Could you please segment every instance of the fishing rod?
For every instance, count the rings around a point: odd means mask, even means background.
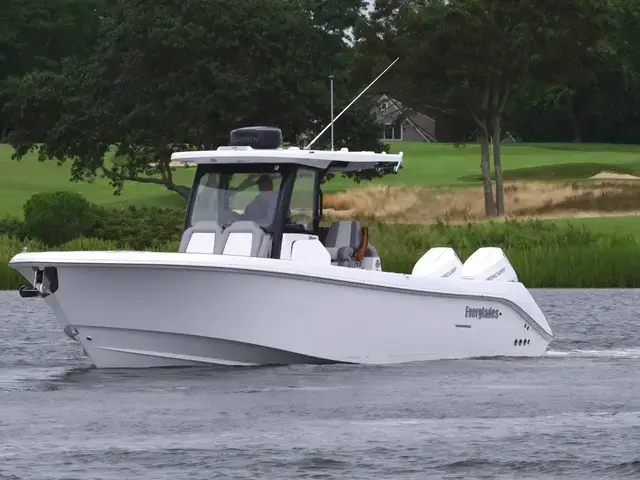
[[[354,104],[376,81],[380,78],[398,61],[400,57],[398,57],[382,72],[359,94],[324,128],[304,149],[309,149],[321,136],[328,129],[333,126],[334,122]]]

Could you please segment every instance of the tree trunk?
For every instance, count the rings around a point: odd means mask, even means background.
[[[580,119],[578,114],[574,113],[572,115],[573,143],[582,143],[582,132]]]
[[[481,168],[483,180],[485,213],[488,216],[495,216],[496,212],[494,201],[491,175],[491,171],[489,138],[486,128],[481,128],[478,135],[478,139],[481,147]]]
[[[185,186],[175,184],[173,180],[173,172],[169,162],[165,165],[159,165],[158,167],[163,180],[163,182],[168,190],[176,193],[183,197],[186,201],[189,198],[190,188]],[[170,163],[170,157],[168,157],[169,161]]]
[[[488,125],[486,120],[489,107],[491,89],[491,85],[488,80],[485,85],[478,112],[470,111],[478,127],[478,138],[481,148],[481,168],[483,181],[485,214],[487,216],[495,216],[496,212],[494,203],[491,174],[489,135]]]
[[[492,128],[491,129],[492,133],[493,153],[494,165],[496,181],[496,209],[497,215],[504,215],[505,211],[504,206],[504,199],[503,178],[501,160],[501,117],[498,115],[493,115],[491,119]]]
[[[504,204],[504,199],[503,176],[501,160],[501,117],[506,105],[510,90],[509,81],[500,81],[494,82],[492,92],[493,94],[491,103],[492,107],[489,120],[490,124],[493,148],[494,165],[496,181],[496,209],[497,215],[504,215],[505,211]]]

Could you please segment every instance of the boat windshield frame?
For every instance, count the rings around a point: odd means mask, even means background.
[[[281,180],[270,223],[257,223],[259,227],[272,236],[271,258],[280,258],[280,251],[283,233],[295,233],[322,236],[320,224],[323,216],[322,200],[323,194],[321,186],[328,173],[338,174],[342,173],[375,170],[380,172],[397,173],[402,163],[402,153],[387,157],[383,154],[375,154],[371,152],[316,152],[302,153],[298,151],[269,151],[246,149],[232,149],[207,152],[185,152],[173,154],[172,157],[181,158],[197,165],[185,213],[184,230],[193,225],[194,206],[200,192],[201,180],[207,174],[231,175],[240,173],[258,176],[262,174],[281,174]],[[303,171],[313,176],[313,181],[307,184],[307,191],[312,196],[310,222],[293,222],[291,208],[294,190],[298,184],[299,176]],[[231,208],[227,199],[236,195],[232,194],[221,201],[219,198],[213,207],[219,211],[210,220],[216,221],[223,229],[235,221],[250,220]],[[237,216],[234,221],[226,222],[217,221],[223,208],[226,216],[232,209]],[[223,184],[222,188],[211,186],[212,190],[231,192],[236,189]]]
[[[201,192],[202,180],[207,175],[217,174],[229,178],[235,174],[242,174],[252,176],[277,174],[281,176],[280,186],[277,190],[277,198],[274,211],[269,223],[256,223],[267,233],[272,235],[273,247],[271,253],[271,258],[279,258],[283,233],[298,233],[314,235],[319,235],[321,215],[321,201],[320,184],[323,176],[324,170],[302,165],[290,163],[279,164],[274,162],[256,163],[247,163],[202,163],[197,166],[187,204],[184,221],[183,231],[193,225],[196,202]],[[312,197],[309,207],[311,214],[310,221],[305,223],[296,223],[291,218],[292,196],[297,183],[300,179],[300,174],[313,177],[308,185],[308,194]],[[216,219],[220,214],[219,210],[211,220],[217,221],[223,229],[229,226],[234,221],[243,220],[242,215],[236,212],[237,218],[229,222],[221,222]],[[222,188],[212,187],[219,192],[234,191],[222,182]],[[226,208],[217,205],[216,208]]]

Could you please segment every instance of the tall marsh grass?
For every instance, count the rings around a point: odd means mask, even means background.
[[[546,221],[512,221],[493,223],[477,223],[464,226],[448,226],[441,223],[433,225],[415,225],[370,223],[370,241],[380,253],[383,270],[410,273],[416,261],[430,248],[441,246],[452,247],[463,262],[478,248],[486,246],[496,246],[503,249],[521,281],[528,287],[563,288],[623,288],[640,286],[640,245],[632,235],[612,235],[593,232],[583,227],[561,226]]]
[[[17,289],[18,287],[27,283],[21,275],[9,267],[8,263],[14,255],[22,251],[25,246],[30,251],[36,251],[44,249],[44,245],[41,242],[32,240],[26,241],[4,235],[0,235],[0,290],[10,290]]]
[[[25,279],[8,265],[11,258],[25,248],[29,251],[43,251],[47,250],[66,251],[91,250],[117,250],[115,242],[98,239],[76,238],[54,249],[48,249],[42,242],[31,240],[24,241],[13,237],[4,236],[0,236],[0,290],[11,290],[27,284]]]
[[[469,224],[465,226],[451,226],[440,223],[429,225],[386,224],[362,220],[370,228],[370,241],[381,254],[383,270],[404,273],[410,273],[415,263],[428,249],[438,246],[448,246],[453,248],[463,262],[478,248],[485,246],[497,246],[502,248],[513,265],[520,279],[527,287],[604,288],[640,287],[640,244],[633,236],[604,234],[585,229],[539,221],[513,221]],[[24,242],[8,236],[0,236],[0,289],[16,289],[27,282],[7,265],[10,258],[26,246],[29,251],[46,250],[39,242],[30,241]],[[79,238],[60,246],[55,250],[110,250],[119,249],[115,242],[96,239]],[[169,238],[165,244],[153,250],[177,252],[179,242]]]
[[[459,187],[455,188],[408,186],[373,185],[327,194],[324,199],[325,215],[337,219],[348,219],[361,216],[367,216],[379,222],[416,223],[431,223],[438,220],[463,222],[486,219],[483,202],[478,200],[483,198],[482,186]],[[577,212],[585,213],[630,212],[640,210],[640,182],[636,180],[610,180],[584,183],[569,183],[530,181],[507,181],[504,187],[505,208],[508,217],[521,220],[533,216],[572,216]]]

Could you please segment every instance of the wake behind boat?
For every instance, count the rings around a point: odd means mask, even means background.
[[[364,226],[354,220],[322,224],[322,181],[327,174],[377,169],[398,172],[403,154],[282,148],[282,134],[278,128],[250,127],[232,131],[230,146],[211,151],[174,152],[171,159],[197,165],[186,214],[179,253],[124,251],[28,252],[15,255],[9,264],[33,284],[32,294],[42,297],[69,336],[80,343],[97,368],[125,368],[200,365],[250,365],[343,362],[365,364],[384,364],[426,360],[500,356],[533,357],[543,355],[553,335],[546,318],[499,248],[480,248],[463,265],[451,247],[433,247],[418,260],[410,275],[383,271],[381,260]]]

